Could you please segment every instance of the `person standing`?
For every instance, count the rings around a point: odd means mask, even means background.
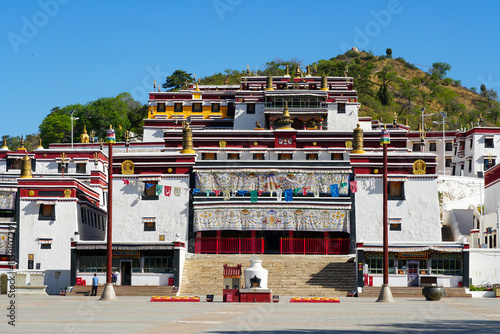
[[[94,276],[92,279],[92,287],[91,296],[96,296],[97,294],[98,285],[99,281],[99,280],[95,273]]]

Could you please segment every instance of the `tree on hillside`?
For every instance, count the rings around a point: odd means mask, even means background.
[[[186,82],[192,82],[193,80],[192,74],[186,72],[182,70],[176,70],[171,75],[166,78],[166,82],[161,86],[164,88],[168,91],[177,91],[182,88],[183,84],[184,86]]]
[[[446,74],[450,69],[451,71],[451,67],[448,63],[442,62],[437,62],[432,64],[432,68],[431,71],[432,75],[436,75],[437,78],[442,80],[446,75]]]
[[[386,51],[387,58],[392,59],[392,50],[391,48],[387,48]]]
[[[388,105],[392,99],[392,95],[389,90],[389,85],[394,78],[396,77],[396,73],[393,70],[392,66],[391,66],[386,65],[382,70],[377,73],[377,76],[381,82],[381,85],[377,94],[377,96],[383,105]]]
[[[289,68],[289,74],[293,77],[294,74],[297,67],[298,66],[302,68],[302,60],[298,58],[292,58],[288,60],[284,60],[279,58],[276,58],[269,62],[265,62],[264,69],[261,74],[267,76],[269,75],[274,76],[281,76],[286,74],[286,66],[290,67]]]

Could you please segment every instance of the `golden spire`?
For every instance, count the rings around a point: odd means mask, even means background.
[[[405,126],[409,126],[408,122],[408,118],[406,116],[405,121]]]
[[[81,143],[89,143],[89,135],[87,134],[86,125],[84,125],[83,135],[82,133],[80,137],[81,139]]]
[[[26,151],[26,154],[22,161],[21,172],[20,178],[32,178],[31,164],[31,160]]]
[[[19,146],[18,150],[22,150],[26,151],[26,149],[24,145],[24,140],[22,135],[21,137],[20,148]]]
[[[294,129],[290,126],[293,122],[290,118],[289,110],[288,109],[288,105],[287,101],[285,101],[285,105],[282,117],[280,121],[281,126],[277,129]]]
[[[301,78],[302,77],[302,73],[299,65],[298,63],[296,69],[295,73],[295,77],[297,78]]]
[[[320,90],[327,91],[328,91],[328,86],[326,74],[323,74],[322,78],[321,79],[321,86]]]
[[[183,129],[182,138],[182,149],[179,153],[188,154],[194,154],[196,153],[193,148],[193,142],[192,131],[188,123],[184,121],[182,129]]]
[[[267,78],[266,83],[266,90],[274,90],[273,85],[273,80],[270,74]]]
[[[359,123],[358,123],[356,128],[354,129],[353,134],[353,150],[350,152],[356,154],[362,154],[366,152],[363,149],[363,131]]]
[[[194,91],[200,91],[199,85],[199,81],[197,81],[196,84]]]
[[[306,70],[306,77],[310,77],[311,76],[310,65],[307,65]]]
[[[290,78],[289,69],[289,65],[286,65],[286,74],[283,76],[286,77]]]
[[[7,149],[8,151],[9,149],[7,145],[6,146],[7,139],[6,141],[6,137],[3,137],[3,146],[0,148],[3,150]]]
[[[39,144],[36,149],[43,149],[42,143],[42,139],[40,137],[39,140]]]

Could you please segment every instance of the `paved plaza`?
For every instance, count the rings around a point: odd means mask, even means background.
[[[0,333],[183,333],[238,333],[242,332],[267,333],[330,333],[335,332],[358,333],[403,333],[408,332],[427,333],[431,332],[448,333],[500,333],[500,298],[463,299],[459,298],[446,298],[436,302],[425,301],[424,298],[397,298],[395,303],[376,303],[374,298],[341,298],[339,304],[315,304],[289,303],[290,297],[282,297],[280,303],[270,304],[238,303],[222,303],[219,296],[211,303],[203,301],[196,303],[151,303],[148,297],[120,297],[118,302],[100,302],[97,297],[65,296],[16,296],[12,300],[5,295],[0,295],[1,314]],[[8,324],[9,304],[11,300],[15,301],[15,327]]]

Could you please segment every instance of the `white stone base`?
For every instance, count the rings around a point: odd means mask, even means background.
[[[46,292],[46,285],[39,286],[31,285],[25,285],[23,286],[16,286],[15,288],[15,292],[16,294],[25,295],[48,295]]]

